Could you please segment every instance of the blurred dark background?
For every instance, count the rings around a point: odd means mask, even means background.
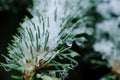
[[[19,24],[21,21],[22,23],[25,16],[26,15],[31,18],[32,17],[28,11],[27,12],[27,8],[32,7],[32,0],[0,0],[0,58],[0,62],[5,62],[5,60],[1,55],[2,54],[6,55],[7,53],[8,55],[7,48],[9,42],[10,44],[12,39],[12,35],[14,35],[18,33],[17,29],[19,26]],[[93,52],[93,50],[90,45],[88,41],[89,46],[85,48],[80,48],[74,44],[73,49],[74,50],[75,50],[80,53],[83,57],[78,58],[79,62],[78,68],[77,66],[74,70],[72,70],[68,73],[70,74],[66,80],[97,80],[104,75],[109,72],[111,71],[104,66],[99,67],[99,68],[94,69],[92,68],[96,65],[94,65],[89,62],[89,58],[85,57],[86,56],[84,55],[88,53],[89,54]],[[14,72],[13,70],[8,72],[2,67],[0,67],[0,79],[5,80],[11,80],[11,74],[17,74],[15,70]],[[98,55],[98,58],[101,59],[101,56]],[[88,37],[89,39],[92,37]],[[83,35],[85,35],[84,33]],[[94,15],[95,17],[95,14]]]

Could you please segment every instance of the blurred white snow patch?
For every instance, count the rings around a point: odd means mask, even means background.
[[[91,5],[91,4],[90,0],[81,0],[81,1],[80,5],[85,9],[89,8]]]
[[[120,9],[119,4],[120,6],[120,0],[110,0],[106,2],[105,1],[103,2],[98,3],[96,10],[96,11],[100,13],[103,17],[108,18],[112,17],[111,14],[112,13],[116,15],[119,15],[120,13]]]
[[[103,39],[99,42],[96,42],[93,46],[94,50],[98,52],[100,52],[104,54],[106,55],[104,56],[108,56],[111,55],[113,47],[114,46],[112,42],[108,40]]]
[[[112,31],[110,30],[115,31],[118,29],[119,22],[115,19],[109,19],[111,20],[106,20],[100,23],[97,23],[96,27],[97,25],[97,29],[102,30],[104,32],[108,32],[108,33]]]
[[[99,3],[97,6],[96,11],[100,13],[103,17],[108,18],[110,17],[110,13],[109,15],[110,11],[109,4],[107,3]]]
[[[120,9],[119,4],[120,6],[120,0],[111,0],[110,2],[110,6],[111,10],[114,14],[119,15],[120,13]]]

